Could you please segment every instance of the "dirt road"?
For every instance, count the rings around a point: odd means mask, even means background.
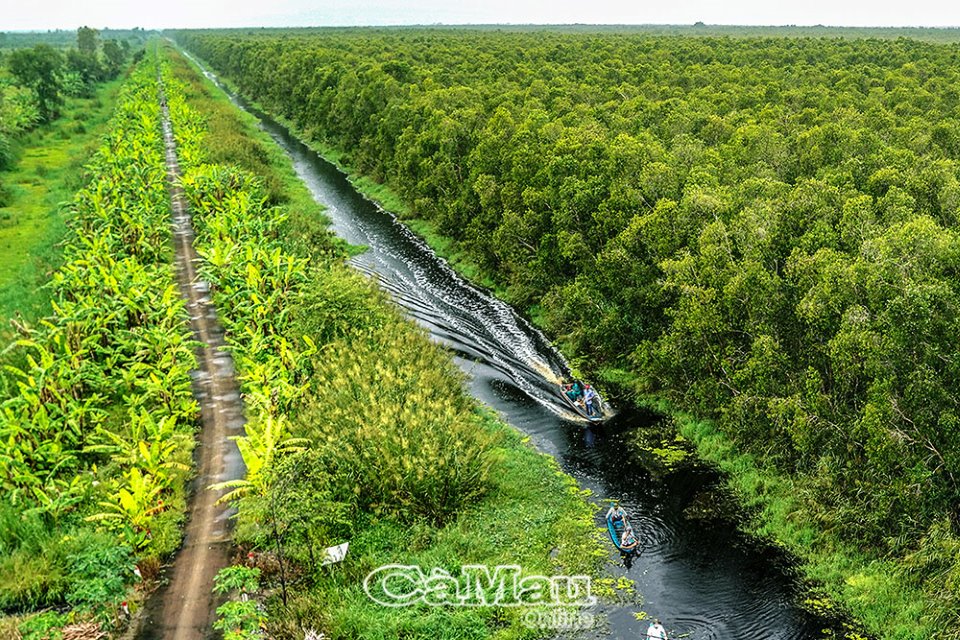
[[[184,542],[169,573],[169,582],[148,599],[137,636],[140,640],[199,640],[214,636],[212,628],[217,602],[212,594],[213,577],[229,560],[231,510],[215,503],[221,493],[207,490],[211,484],[244,477],[244,468],[237,447],[228,437],[243,434],[243,408],[231,357],[224,347],[223,332],[209,296],[209,285],[199,278],[195,267],[199,259],[193,247],[194,235],[189,211],[182,190],[177,183],[180,171],[169,113],[161,84],[160,90],[166,151],[166,164],[172,208],[178,282],[187,304],[195,339],[202,344],[197,353],[200,369],[194,373],[194,391],[201,408],[202,428],[195,457],[197,477],[193,485]]]

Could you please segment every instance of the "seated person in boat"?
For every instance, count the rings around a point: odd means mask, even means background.
[[[628,525],[624,531],[621,541],[620,547],[622,551],[633,551],[638,547],[639,541],[634,532],[632,527]]]
[[[611,506],[606,515],[606,518],[610,520],[614,525],[626,523],[626,512],[620,505],[618,501],[614,501]]]
[[[668,640],[667,632],[661,623],[659,619],[655,619],[648,628],[646,636],[647,640]]]
[[[572,383],[563,385],[564,391],[569,399],[575,403],[577,403],[583,396],[584,392],[582,383],[578,380],[576,380]]]

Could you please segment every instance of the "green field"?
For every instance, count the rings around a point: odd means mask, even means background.
[[[83,182],[82,168],[99,145],[105,132],[122,78],[99,86],[95,97],[69,99],[60,118],[27,134],[16,143],[19,148],[19,159],[11,170],[0,172],[0,182],[9,195],[8,204],[0,209],[0,249],[5,257],[0,263],[0,319],[12,318],[18,314],[32,321],[45,301],[37,289],[45,283],[58,261],[56,243],[63,237],[68,210],[64,206]],[[5,320],[0,335],[8,329]]]

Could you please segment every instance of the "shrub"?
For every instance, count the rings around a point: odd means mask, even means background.
[[[267,620],[258,602],[249,598],[249,594],[256,592],[259,588],[260,569],[238,566],[231,566],[223,569],[215,576],[213,592],[223,594],[235,594],[240,599],[232,599],[217,608],[218,619],[214,624],[214,628],[223,632],[225,640],[250,640],[263,637],[262,628]]]
[[[422,517],[440,525],[485,492],[492,460],[489,450],[494,444],[494,438],[479,428],[471,405],[461,390],[462,376],[441,349],[424,341],[418,331],[397,321],[377,333],[377,339],[362,338],[334,343],[319,364],[316,379],[322,381],[312,396],[311,407],[304,415],[304,427],[320,448],[327,468],[339,486],[340,495],[355,494],[360,508],[407,517]]]
[[[7,168],[12,162],[13,156],[12,147],[9,138],[0,131],[0,170]],[[0,206],[3,206],[1,200],[0,202]]]
[[[134,564],[132,549],[118,545],[113,537],[100,534],[87,533],[84,537],[78,551],[68,556],[68,578],[70,586],[65,596],[67,602],[74,608],[85,611],[95,610],[102,605],[110,607],[121,600],[125,592],[125,584],[131,577]]]
[[[68,622],[68,615],[47,611],[31,617],[20,623],[18,630],[23,640],[60,640],[62,636],[61,628]]]
[[[294,312],[299,329],[313,337],[317,344],[325,344],[344,337],[382,326],[391,318],[384,310],[384,306],[373,301],[383,296],[374,284],[351,273],[340,264],[332,263],[314,267],[311,277],[311,286],[305,286],[302,291],[301,298]]]

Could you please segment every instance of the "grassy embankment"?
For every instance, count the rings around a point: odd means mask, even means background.
[[[730,488],[751,516],[744,523],[745,531],[779,546],[800,559],[800,570],[812,589],[804,603],[812,610],[832,614],[838,605],[853,616],[865,629],[881,638],[919,639],[937,637],[937,628],[923,618],[928,596],[901,582],[898,566],[839,541],[828,532],[816,526],[803,502],[805,486],[766,467],[755,457],[738,451],[734,444],[709,421],[673,411],[667,404],[656,398],[638,398],[639,403],[675,415],[678,433],[694,444],[700,457],[724,472]],[[852,633],[848,637],[856,640],[860,635]]]
[[[830,531],[816,526],[815,512],[803,498],[809,493],[795,481],[778,473],[753,456],[739,452],[733,442],[709,421],[676,411],[660,398],[632,393],[635,375],[619,367],[590,372],[589,363],[578,358],[576,354],[566,354],[581,368],[640,404],[676,417],[677,431],[692,443],[701,458],[725,472],[730,488],[749,513],[742,526],[746,532],[785,549],[800,560],[800,571],[811,586],[810,595],[804,604],[815,610],[829,612],[838,607],[848,612],[873,633],[885,638],[917,639],[935,637],[937,624],[923,614],[932,604],[935,609],[937,596],[920,591],[903,581],[902,567],[844,543]],[[316,140],[294,123],[282,118],[276,118],[310,146],[347,173],[358,190],[388,210],[396,213],[440,255],[447,259],[462,275],[497,292],[501,291],[490,274],[484,274],[466,251],[449,238],[439,234],[431,222],[416,218],[415,212],[386,185],[355,173],[350,166],[348,154]],[[532,308],[524,311],[537,323],[538,309]]]
[[[0,207],[0,249],[4,256],[0,266],[0,337],[5,336],[9,327],[6,321],[18,313],[28,320],[34,319],[47,302],[41,286],[58,263],[57,243],[66,233],[66,222],[61,205],[70,199],[84,181],[83,165],[87,162],[107,130],[118,90],[123,82],[123,77],[97,86],[95,95],[90,98],[69,98],[59,118],[30,132],[18,141],[19,158],[14,167],[0,174],[0,182],[8,196],[5,206]]]
[[[549,457],[533,451],[522,436],[468,399],[447,354],[430,344],[423,332],[402,317],[373,285],[343,264],[344,248],[325,231],[323,215],[277,145],[257,127],[255,119],[237,109],[180,56],[170,51],[175,76],[185,84],[186,103],[204,117],[207,133],[202,146],[208,162],[235,164],[261,178],[267,203],[281,205],[287,216],[281,232],[264,239],[287,255],[311,262],[278,330],[293,345],[301,334],[312,336],[322,357],[315,354],[306,393],[281,414],[291,437],[309,440],[311,469],[327,470],[332,480],[298,469],[298,486],[318,487],[307,500],[324,494],[318,509],[329,509],[338,522],[317,522],[310,532],[324,543],[351,542],[349,561],[331,571],[318,568],[308,555],[316,541],[284,539],[298,578],[285,608],[276,593],[267,601],[276,637],[296,637],[300,627],[313,627],[335,637],[525,637],[539,634],[523,627],[517,610],[422,607],[387,609],[371,602],[360,587],[368,571],[391,561],[456,571],[462,564],[520,564],[526,574],[593,574],[606,557],[593,522],[593,509],[572,480]],[[267,497],[283,502],[275,475],[259,498],[255,490],[241,501],[237,543],[263,551],[272,547],[269,533],[259,520]],[[466,484],[454,477],[460,470],[475,471],[485,479],[468,487],[469,495],[458,503],[435,485],[450,476],[456,493]],[[229,334],[241,306],[227,301],[221,309]],[[614,593],[611,581],[594,581],[596,591]],[[238,365],[243,380],[247,365],[241,360]],[[228,340],[245,341],[236,331]]]

